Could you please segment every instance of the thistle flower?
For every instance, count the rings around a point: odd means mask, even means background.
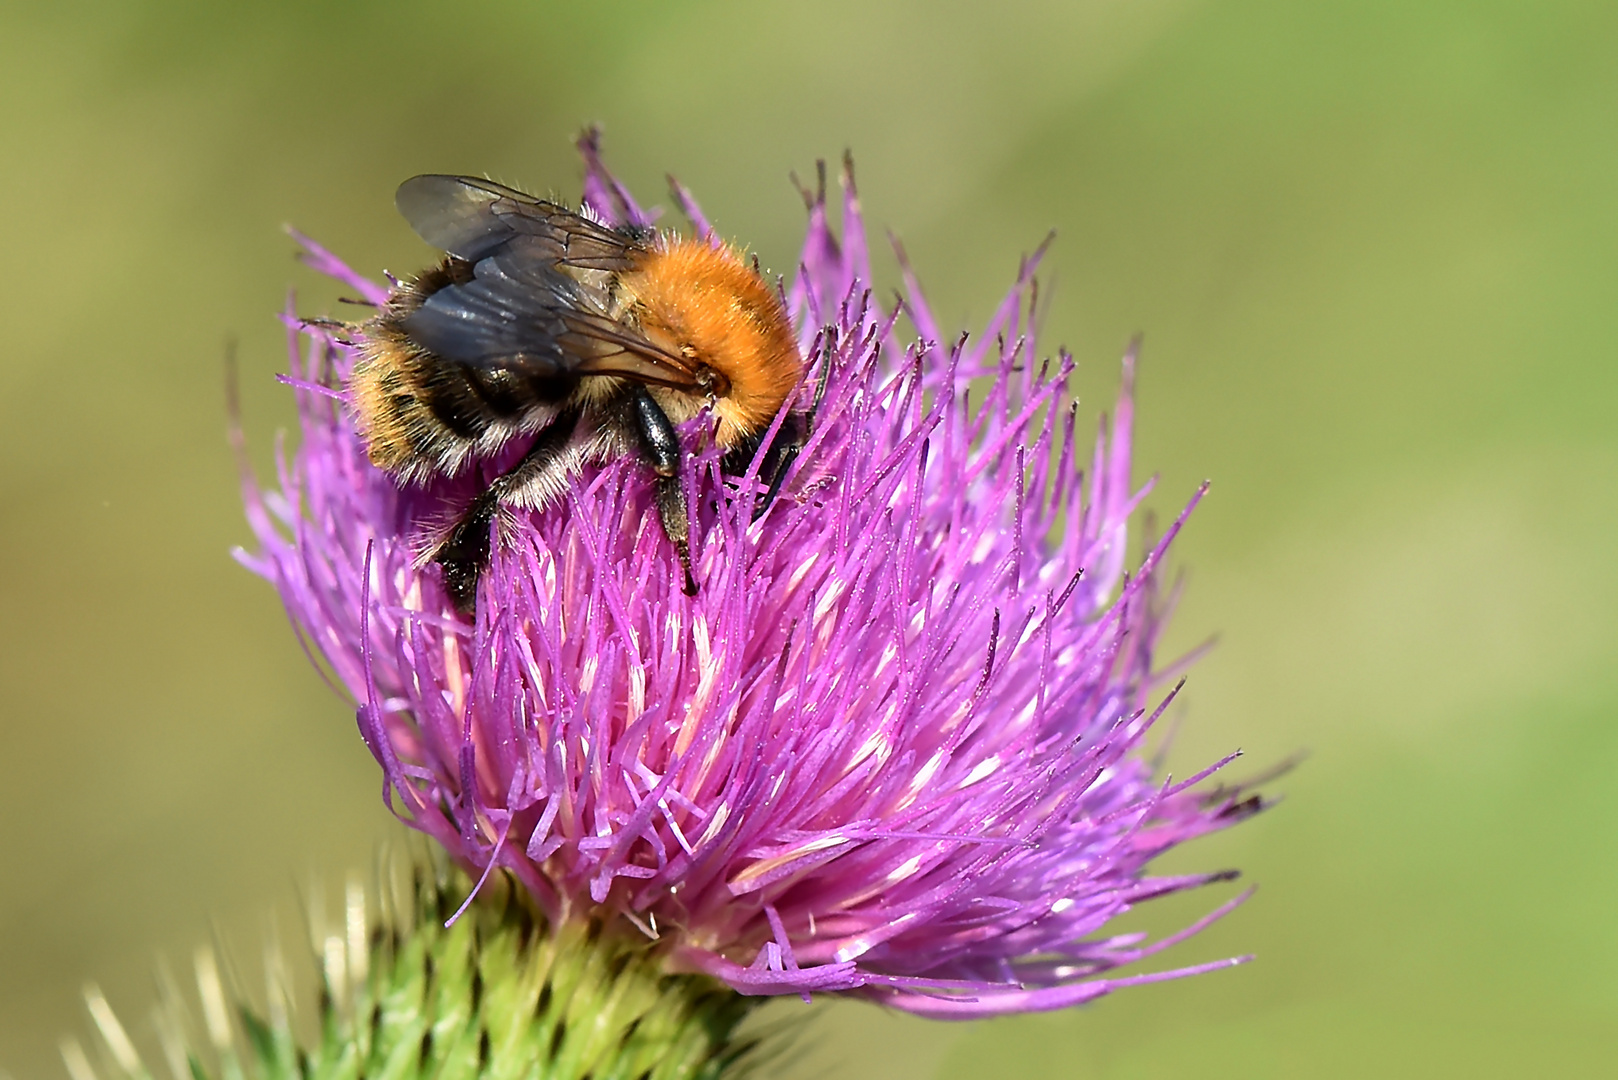
[[[959,1017],[1067,1007],[1127,985],[1211,970],[1238,960],[1150,973],[1111,974],[1194,932],[1242,899],[1164,941],[1104,933],[1107,922],[1140,901],[1232,875],[1148,876],[1146,866],[1159,852],[1254,813],[1260,800],[1203,782],[1228,759],[1180,782],[1157,778],[1140,745],[1173,696],[1177,667],[1154,659],[1167,607],[1155,589],[1166,552],[1191,506],[1127,573],[1128,522],[1151,485],[1131,487],[1133,350],[1125,360],[1122,396],[1083,467],[1066,353],[1043,361],[1033,341],[1036,253],[980,336],[945,337],[902,256],[904,299],[890,311],[873,300],[865,234],[850,169],[844,169],[841,238],[829,226],[824,180],[808,202],[809,231],[786,299],[809,370],[796,407],[815,400],[812,432],[779,498],[754,522],[756,476],[725,477],[699,418],[685,428],[697,593],[688,597],[677,556],[657,525],[647,470],[625,459],[587,469],[557,507],[505,515],[473,620],[460,616],[420,545],[496,474],[403,489],[370,465],[341,392],[354,349],[329,327],[287,319],[303,431],[272,492],[247,483],[247,511],[259,548],[241,561],[276,585],[295,624],[357,702],[360,733],[382,768],[384,800],[480,880],[497,866],[516,878],[555,927],[590,918],[639,929],[669,971],[710,975],[745,995],[851,992],[923,1015]],[[614,225],[653,220],[603,167],[587,136],[584,204]],[[307,240],[308,262],[379,304],[388,293]],[[674,192],[699,235],[711,232],[688,193]]]

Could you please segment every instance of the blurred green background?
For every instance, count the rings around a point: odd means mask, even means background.
[[[1239,866],[1262,885],[1254,901],[1169,960],[1256,952],[1255,964],[1196,980],[1133,990],[1081,1011],[966,1025],[927,1024],[857,1005],[820,1006],[796,1074],[847,1077],[1392,1077],[1610,1074],[1618,1057],[1618,663],[1614,663],[1618,517],[1618,5],[1594,3],[1109,0],[913,4],[390,3],[7,5],[0,9],[0,285],[6,351],[0,361],[0,687],[0,1065],[19,1080],[62,1076],[57,1036],[86,1030],[78,987],[92,977],[141,1034],[158,953],[184,968],[215,922],[250,971],[272,910],[294,943],[296,891],[369,863],[379,839],[395,833],[350,710],[312,674],[270,589],[230,562],[228,548],[246,539],[223,424],[221,354],[239,337],[247,422],[259,466],[291,414],[277,311],[292,286],[308,314],[328,310],[337,292],[296,265],[280,224],[292,221],[368,272],[413,270],[428,254],[393,213],[392,188],[416,171],[470,171],[574,197],[579,173],[569,139],[584,121],[603,123],[610,162],[649,200],[677,173],[725,232],[789,271],[803,216],[787,176],[853,148],[869,220],[902,235],[946,324],[980,326],[1025,252],[1056,226],[1048,344],[1074,347],[1087,417],[1110,402],[1126,338],[1145,331],[1139,473],[1161,470],[1157,508],[1171,513],[1205,475],[1216,483],[1177,551],[1192,577],[1176,640],[1222,639],[1191,679],[1177,771],[1240,745],[1251,768],[1308,749],[1275,812],[1172,857],[1168,868]],[[1201,896],[1142,915],[1136,925],[1167,929],[1220,897]]]

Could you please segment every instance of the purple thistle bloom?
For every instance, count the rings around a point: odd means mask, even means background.
[[[1073,359],[1039,360],[1032,335],[1035,254],[980,337],[945,340],[908,269],[899,310],[875,305],[858,200],[846,175],[840,242],[829,227],[824,194],[813,198],[800,267],[786,297],[809,373],[791,407],[820,396],[810,437],[780,497],[753,523],[755,476],[725,477],[700,419],[685,428],[697,595],[685,596],[678,558],[657,523],[648,469],[627,458],[588,468],[557,507],[504,514],[473,622],[457,613],[422,545],[508,462],[486,462],[483,476],[403,489],[371,464],[340,393],[354,354],[331,330],[286,315],[303,436],[269,493],[247,483],[247,513],[260,548],[241,561],[276,585],[296,625],[358,702],[359,730],[382,767],[387,804],[479,875],[498,865],[518,878],[552,920],[617,913],[662,942],[670,969],[710,973],[745,995],[852,991],[919,1014],[961,1017],[1066,1007],[1129,985],[1219,968],[1239,960],[1123,977],[1106,974],[1184,938],[1241,901],[1240,896],[1182,933],[1149,945],[1137,934],[1101,936],[1106,923],[1139,901],[1232,876],[1147,877],[1146,864],[1165,849],[1248,816],[1260,800],[1202,782],[1226,761],[1179,783],[1156,778],[1139,747],[1170,699],[1177,666],[1153,667],[1165,611],[1153,584],[1183,515],[1127,574],[1127,521],[1150,487],[1131,489],[1132,354],[1110,433],[1105,422],[1085,470],[1065,387]],[[585,142],[585,204],[613,224],[651,221]],[[379,303],[388,294],[307,241],[309,263]],[[701,236],[708,228],[686,192],[675,190]],[[908,343],[896,329],[902,313],[920,335]]]

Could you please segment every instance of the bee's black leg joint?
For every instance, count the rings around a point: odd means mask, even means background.
[[[673,477],[678,475],[682,453],[676,430],[665,412],[642,386],[634,386],[628,393],[630,408],[641,451],[659,477]]]
[[[531,448],[518,462],[472,501],[446,539],[433,555],[433,561],[441,565],[444,587],[458,610],[467,615],[474,614],[478,581],[489,560],[491,547],[491,530],[500,505],[542,477],[565,465],[565,451],[573,436],[580,415],[575,409],[559,415],[540,432]]]
[[[697,589],[691,563],[688,509],[680,474],[683,455],[677,432],[667,415],[642,385],[628,390],[628,402],[640,450],[656,475],[656,504],[663,529],[677,551],[685,577],[684,592],[693,596]]]
[[[499,506],[498,488],[491,487],[474,499],[433,557],[442,568],[443,584],[456,608],[464,614],[472,614],[475,609],[476,593],[478,580],[489,559],[491,527]]]

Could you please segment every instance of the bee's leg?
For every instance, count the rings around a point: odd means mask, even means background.
[[[471,615],[475,611],[476,589],[481,572],[488,561],[490,549],[490,530],[499,505],[492,486],[474,499],[445,540],[433,555],[433,561],[441,565],[444,588],[460,613]]]
[[[626,392],[633,425],[641,452],[656,473],[655,490],[656,505],[664,531],[675,547],[685,575],[684,591],[688,595],[696,595],[697,587],[692,570],[689,539],[689,516],[680,474],[682,451],[676,430],[667,415],[643,386],[636,385]]]
[[[796,460],[809,434],[808,419],[798,414],[790,414],[785,418],[769,451],[760,473],[761,478],[767,478],[768,488],[755,507],[753,515],[754,522],[762,517],[781,491],[787,474]]]
[[[813,430],[814,421],[826,393],[833,350],[833,328],[827,327],[822,336],[823,345],[822,360],[815,395],[807,412],[791,412],[783,420],[774,438],[765,451],[766,455],[757,475],[767,486],[765,493],[755,502],[752,520],[757,521],[779,495],[787,475]],[[730,474],[743,474],[759,450],[758,440],[750,439],[739,444],[727,453],[722,467]]]
[[[807,419],[801,412],[787,414],[776,432],[775,437],[768,445],[762,446],[758,437],[745,439],[728,450],[722,461],[722,470],[729,475],[743,475],[760,451],[764,456],[757,473],[759,481],[766,485],[766,491],[755,499],[752,520],[757,521],[779,494],[788,473],[808,435]]]
[[[525,490],[555,478],[559,471],[565,470],[570,459],[567,452],[580,416],[576,410],[568,410],[558,416],[539,433],[529,451],[510,469],[499,477],[471,502],[445,540],[433,554],[433,560],[441,566],[444,586],[458,610],[465,614],[474,613],[478,580],[489,559],[492,525],[501,504],[512,500]]]

